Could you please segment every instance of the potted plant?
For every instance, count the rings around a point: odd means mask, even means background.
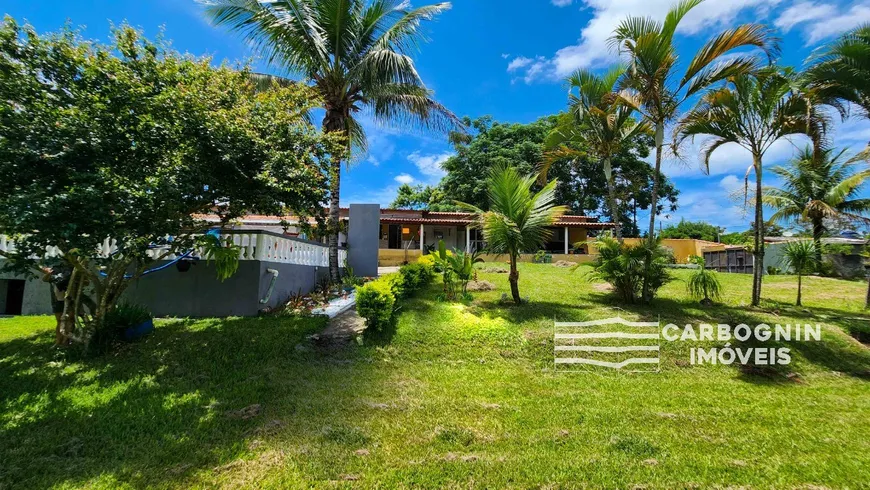
[[[118,338],[128,341],[136,340],[145,336],[154,330],[153,316],[149,310],[143,306],[126,303],[118,303],[106,316],[104,320],[104,328],[113,330]]]

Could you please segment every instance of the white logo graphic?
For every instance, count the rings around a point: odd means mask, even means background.
[[[618,317],[606,319],[584,322],[555,322],[554,335],[554,360],[557,369],[565,370],[582,366],[589,368],[606,368],[618,370],[631,366],[631,372],[658,372],[660,367],[660,322],[631,322]],[[649,366],[649,369],[640,369],[639,366]]]

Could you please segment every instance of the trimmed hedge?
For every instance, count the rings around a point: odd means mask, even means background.
[[[400,299],[409,296],[421,288],[429,284],[434,276],[434,271],[431,266],[424,264],[409,264],[401,267],[398,273],[386,275],[357,288],[357,313],[366,320],[366,329],[380,330],[392,325],[395,319],[395,314],[398,310]]]

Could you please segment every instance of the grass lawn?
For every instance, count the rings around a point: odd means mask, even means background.
[[[52,349],[51,317],[0,319],[0,488],[236,487],[281,488],[339,487],[610,488],[760,487],[765,488],[867,488],[870,477],[870,349],[849,335],[866,332],[870,317],[862,310],[866,284],[813,277],[805,279],[804,308],[793,308],[797,278],[789,276],[766,277],[762,308],[749,308],[751,276],[722,275],[726,296],[721,305],[705,308],[686,298],[683,282],[670,283],[651,307],[618,305],[600,286],[583,280],[584,267],[575,272],[549,265],[521,264],[520,292],[532,302],[519,308],[499,301],[508,288],[506,274],[480,274],[498,289],[478,294],[470,305],[436,302],[437,287],[405,303],[393,338],[374,345],[322,346],[305,339],[325,326],[325,319],[235,319],[161,322],[153,336],[102,358],[78,360]],[[553,371],[553,319],[577,321],[615,316],[669,323],[785,323],[789,320],[823,324],[823,342],[792,343],[792,364],[775,373],[748,373],[736,366],[687,365],[689,344],[663,343],[661,373],[566,373]]]

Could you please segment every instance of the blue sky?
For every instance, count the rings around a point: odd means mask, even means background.
[[[616,55],[607,49],[605,41],[616,23],[629,14],[662,17],[673,0],[456,0],[453,8],[425,27],[431,40],[415,58],[421,75],[442,103],[459,115],[477,116],[490,115],[501,121],[528,122],[563,109],[567,99],[561,81],[566,74],[579,67],[602,69],[616,61]],[[242,60],[252,56],[243,41],[231,34],[211,27],[201,14],[201,7],[192,0],[41,0],[3,0],[0,12],[28,21],[41,31],[57,30],[68,20],[75,26],[85,26],[84,36],[105,40],[111,23],[127,21],[153,37],[162,26],[176,49],[199,55],[211,55],[217,60]],[[777,28],[783,41],[782,63],[798,66],[814,48],[861,22],[870,22],[870,0],[849,1],[781,0],[708,0],[685,18],[678,36],[681,52],[686,58],[716,30],[748,21],[764,22]],[[342,202],[374,202],[389,204],[400,182],[436,184],[443,172],[438,165],[452,153],[443,135],[412,134],[364,121],[370,139],[370,155],[355,164],[343,177]],[[664,170],[682,191],[679,211],[664,218],[665,222],[685,219],[704,220],[736,232],[745,229],[750,218],[744,215],[740,193],[743,175],[750,162],[748,154],[737,147],[725,146],[714,156],[710,176],[700,172],[697,149],[688,149],[685,162],[665,161]],[[861,148],[870,140],[870,124],[857,119],[838,125],[834,138],[839,147]],[[778,143],[764,159],[767,167],[783,162],[803,143],[800,139]],[[774,183],[768,174],[765,182]]]

